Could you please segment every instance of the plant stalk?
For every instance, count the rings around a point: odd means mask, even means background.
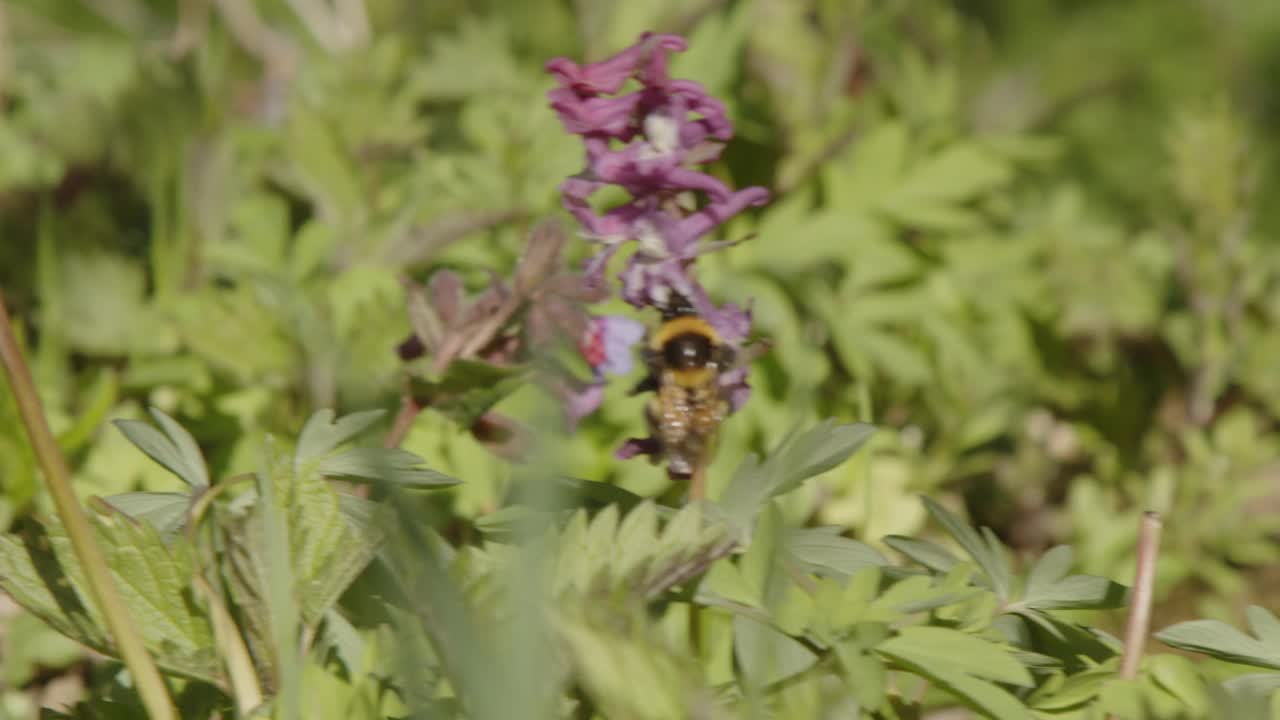
[[[66,530],[74,552],[84,570],[90,595],[102,612],[108,628],[122,659],[129,670],[149,716],[155,720],[177,720],[177,714],[164,681],[148,652],[111,577],[103,552],[96,543],[87,517],[75,497],[66,463],[48,425],[33,379],[18,347],[4,300],[0,295],[0,360],[31,443],[53,499],[57,513]]]
[[[1155,512],[1146,512],[1142,517],[1137,547],[1137,564],[1133,592],[1130,599],[1120,671],[1120,677],[1127,680],[1136,679],[1149,630],[1154,581],[1162,527],[1161,516]]]

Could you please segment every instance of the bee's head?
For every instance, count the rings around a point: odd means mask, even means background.
[[[715,344],[713,338],[705,333],[696,332],[684,332],[671,338],[662,348],[663,361],[666,367],[673,370],[690,370],[706,368],[713,363],[715,352]]]

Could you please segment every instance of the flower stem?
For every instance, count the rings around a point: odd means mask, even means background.
[[[701,462],[695,467],[690,479],[689,494],[689,501],[692,502],[705,499],[706,489],[706,478],[705,467]]]
[[[1162,520],[1157,512],[1145,512],[1142,518],[1137,547],[1137,565],[1133,590],[1130,600],[1120,672],[1120,677],[1129,680],[1136,679],[1149,629],[1154,580],[1162,527]]]
[[[176,720],[177,714],[164,681],[146,648],[111,577],[103,552],[95,542],[89,522],[72,489],[69,470],[49,427],[29,369],[19,349],[4,301],[0,295],[0,360],[28,435],[54,502],[57,513],[68,534],[74,553],[84,570],[91,598],[101,610],[109,631],[124,662],[131,674],[149,716],[155,720]]]

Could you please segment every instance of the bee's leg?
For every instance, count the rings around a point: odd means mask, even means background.
[[[657,465],[666,454],[662,440],[659,426],[660,422],[657,416],[658,410],[655,406],[656,402],[652,401],[646,405],[645,414],[645,419],[650,435],[649,440],[655,445],[654,452],[651,452],[649,457],[651,465]]]
[[[705,499],[706,489],[706,467],[700,464],[694,468],[690,475],[689,498],[692,502]]]
[[[645,392],[653,392],[659,389],[658,377],[655,373],[650,372],[643,378],[627,393],[632,396]]]
[[[731,369],[737,360],[737,354],[733,348],[727,345],[720,345],[717,350],[715,361],[717,366],[722,372]]]

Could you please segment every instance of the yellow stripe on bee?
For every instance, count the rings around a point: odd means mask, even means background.
[[[669,370],[667,372],[676,385],[685,388],[696,388],[709,386],[715,379],[715,370],[711,368],[697,368],[695,369],[683,369]]]
[[[689,333],[694,333],[707,336],[713,345],[719,345],[721,341],[720,337],[714,328],[702,318],[692,315],[677,317],[663,323],[652,336],[650,340],[650,348],[655,351],[659,351],[672,339],[682,334]]]

